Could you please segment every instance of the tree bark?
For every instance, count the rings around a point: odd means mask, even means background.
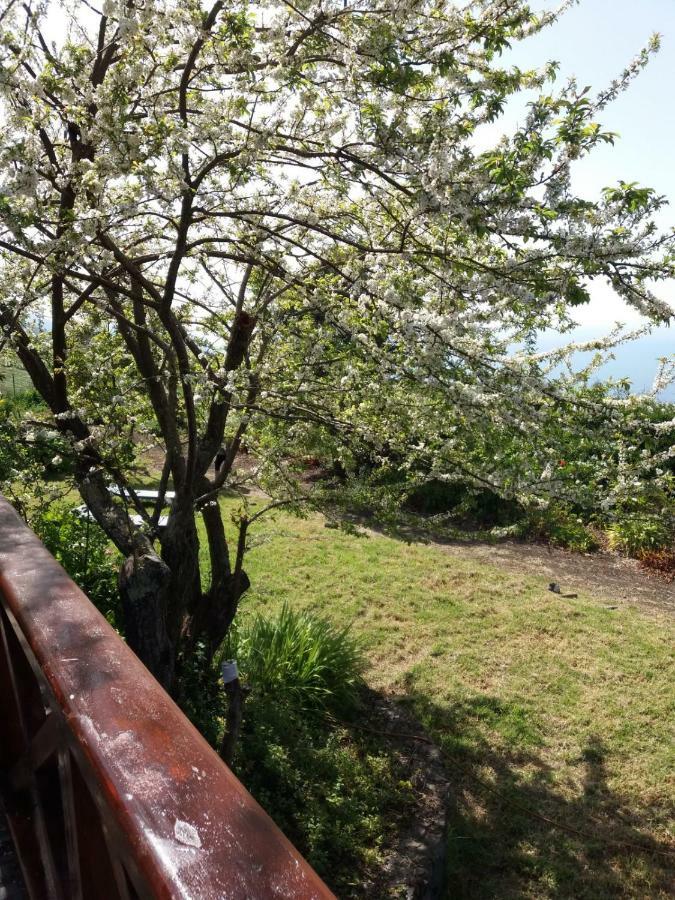
[[[201,597],[201,582],[199,566],[199,542],[192,504],[181,507],[174,506],[170,513],[167,525],[161,536],[161,557],[171,574],[171,589],[168,597],[167,614],[167,625],[170,640],[176,647],[189,624],[189,619]]]
[[[156,554],[146,553],[129,556],[122,565],[119,578],[119,589],[123,607],[125,635],[129,645],[167,691],[172,689],[175,670],[175,650],[167,629],[167,618],[168,596],[172,585],[171,570]]]

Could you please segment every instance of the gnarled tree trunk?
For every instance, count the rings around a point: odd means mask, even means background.
[[[125,635],[129,645],[167,691],[172,689],[175,670],[175,647],[169,636],[167,625],[168,596],[171,590],[172,581],[170,568],[155,554],[147,553],[130,555],[123,563],[119,577],[119,587],[123,610]]]

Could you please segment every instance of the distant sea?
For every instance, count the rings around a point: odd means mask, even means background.
[[[612,352],[615,357],[598,370],[597,380],[608,378],[629,378],[633,392],[640,393],[650,389],[658,367],[658,358],[675,354],[675,325],[670,328],[663,327],[656,330],[651,334],[615,348]],[[561,336],[557,333],[547,332],[541,335],[538,343],[541,350],[548,350],[569,342],[581,342],[600,338],[604,333],[594,329],[592,332],[579,328],[571,335]],[[574,365],[581,369],[592,357],[594,353],[577,353],[573,358]],[[660,399],[664,400],[675,401],[675,385],[672,385],[660,394]]]

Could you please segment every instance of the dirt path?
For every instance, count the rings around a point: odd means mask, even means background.
[[[467,559],[472,558],[513,571],[537,575],[560,584],[562,593],[582,592],[595,596],[602,604],[627,603],[637,605],[648,611],[675,614],[675,584],[666,582],[658,576],[650,576],[643,572],[636,561],[622,558],[610,553],[578,554],[543,545],[508,542],[494,544],[474,543],[436,544],[445,551]]]

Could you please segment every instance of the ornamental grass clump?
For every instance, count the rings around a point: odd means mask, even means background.
[[[286,701],[306,712],[332,712],[345,715],[357,707],[365,661],[360,645],[347,628],[338,628],[326,619],[305,612],[295,611],[286,603],[275,619],[259,615],[240,631],[237,640],[237,650],[242,670],[254,691],[275,696],[281,701]]]

